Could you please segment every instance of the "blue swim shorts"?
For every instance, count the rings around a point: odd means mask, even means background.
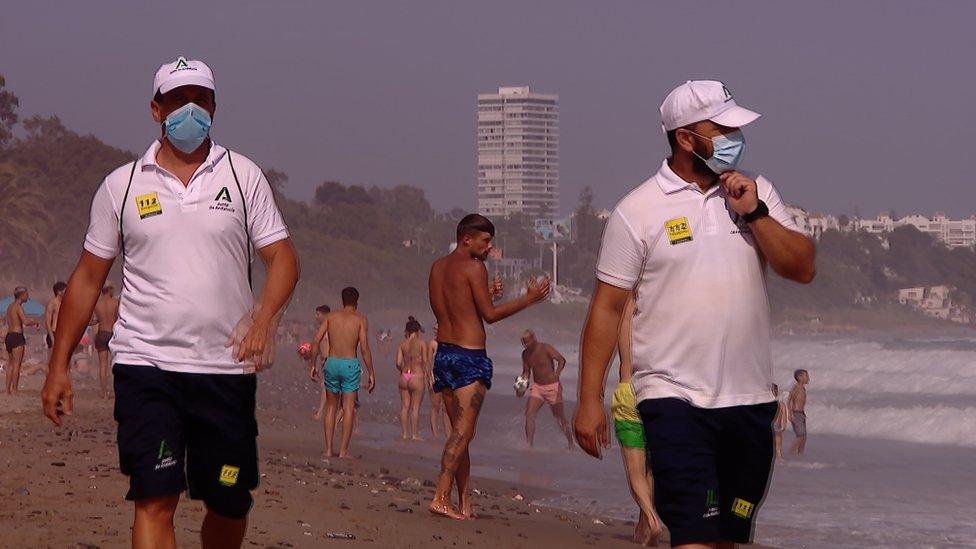
[[[438,392],[446,388],[456,390],[471,384],[477,381],[481,381],[487,389],[491,388],[493,366],[484,349],[469,349],[448,343],[438,342],[438,347],[434,359],[433,374],[434,378],[433,391]]]
[[[329,392],[336,393],[350,393],[358,391],[360,387],[361,377],[361,368],[359,360],[355,358],[343,358],[329,357],[326,361],[323,367],[323,379],[325,387]]]

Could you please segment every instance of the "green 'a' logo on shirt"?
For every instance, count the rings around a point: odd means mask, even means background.
[[[163,439],[160,444],[160,446],[157,459],[161,460],[164,458],[172,457],[173,453],[166,441]]]
[[[225,186],[219,191],[214,200],[215,201],[223,200],[229,203],[233,202],[232,201],[227,187]]]

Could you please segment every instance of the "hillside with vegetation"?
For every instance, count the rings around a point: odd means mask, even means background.
[[[409,186],[365,186],[326,180],[318,185],[309,202],[287,198],[288,176],[280,170],[266,170],[301,257],[303,276],[294,302],[305,312],[320,302],[336,304],[339,289],[354,284],[363,292],[365,305],[373,311],[390,310],[426,313],[426,276],[431,261],[448,250],[457,220],[466,212],[457,208],[448,212],[435,212],[421,188]],[[17,115],[18,99],[6,89],[0,75],[0,282],[5,289],[24,282],[38,290],[68,276],[79,254],[87,226],[90,200],[105,174],[136,157],[136,153],[115,148],[90,135],[81,135],[65,127],[56,116],[35,116],[21,121]],[[819,317],[857,320],[874,317],[899,320],[920,316],[894,304],[899,287],[945,285],[955,288],[953,302],[972,308],[976,299],[976,253],[970,248],[948,249],[912,227],[900,227],[882,239],[866,233],[827,231],[818,243],[818,276],[811,285],[801,286],[770,276],[771,301],[777,320],[803,321]],[[591,190],[584,189],[574,210],[577,240],[560,248],[560,283],[590,291],[604,222],[597,217]],[[544,258],[543,269],[550,270],[550,253],[542,253],[533,236],[531,219],[518,215],[496,221],[498,232],[496,241],[507,257]],[[540,322],[581,321],[586,308],[576,305],[543,307],[535,317]],[[523,281],[510,280],[505,282],[509,290]]]

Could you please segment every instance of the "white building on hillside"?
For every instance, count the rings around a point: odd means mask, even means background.
[[[971,247],[976,245],[976,218],[954,220],[950,219],[941,211],[931,218],[916,214],[912,214],[896,220],[892,218],[890,214],[883,213],[874,219],[854,219],[854,229],[874,234],[881,234],[888,233],[899,227],[911,225],[923,233],[928,234],[949,247]]]
[[[826,230],[841,230],[842,228],[838,217],[827,214],[811,214],[801,207],[793,205],[787,205],[786,208],[796,223],[801,232],[818,240]]]
[[[873,234],[883,234],[893,231],[896,226],[895,221],[889,213],[883,213],[878,215],[876,219],[855,219],[855,229],[867,232]]]

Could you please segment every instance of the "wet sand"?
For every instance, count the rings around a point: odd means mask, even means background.
[[[245,547],[308,547],[353,545],[367,543],[387,547],[636,547],[628,541],[633,528],[626,523],[538,507],[529,502],[546,494],[502,482],[475,478],[474,487],[481,492],[475,499],[480,520],[459,522],[432,516],[426,510],[437,465],[392,452],[353,448],[360,460],[321,460],[320,426],[306,418],[301,423],[284,407],[270,405],[259,412],[262,483],[256,491]],[[63,428],[56,429],[39,413],[39,376],[23,379],[25,387],[19,396],[0,395],[0,492],[4,500],[0,513],[4,547],[123,547],[128,545],[132,509],[123,498],[128,483],[118,470],[111,402],[99,399],[92,383],[78,387],[74,413]],[[176,529],[179,546],[197,546],[202,512],[202,503],[184,500],[177,514]]]

